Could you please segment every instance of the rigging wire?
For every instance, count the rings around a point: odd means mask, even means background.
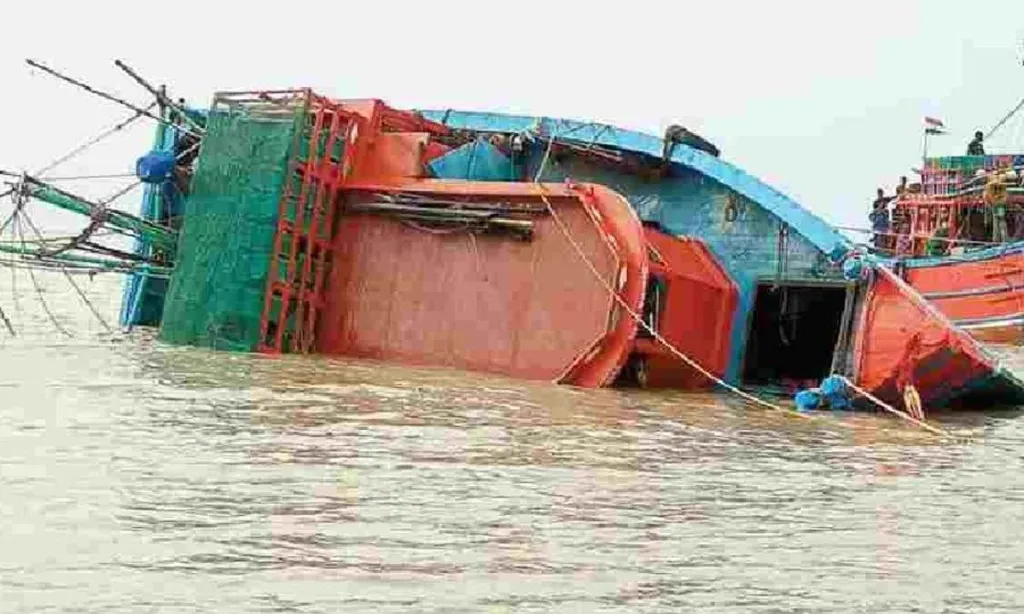
[[[10,320],[4,310],[0,306],[0,318],[9,332],[12,337],[17,336],[15,331]]]
[[[144,115],[137,112],[135,114],[104,131],[62,156],[51,162],[44,167],[32,174],[41,178],[47,178],[43,175],[109,137],[136,121]],[[157,103],[153,102],[145,109],[148,111],[155,107]]]
[[[35,239],[28,239],[26,243],[43,245],[51,243],[66,242],[74,239],[78,235],[62,235],[60,236],[46,236],[43,240]],[[105,237],[114,234],[110,229],[98,231],[91,236],[95,237]],[[16,239],[8,241],[0,239],[0,247],[21,244]]]
[[[71,338],[72,334],[64,328],[49,307],[45,299],[44,294],[35,275],[35,273],[32,267],[27,268],[31,280],[41,305],[44,311],[56,329],[66,337]],[[13,225],[16,229],[24,245],[24,232],[21,225],[20,216],[15,216]]]
[[[990,130],[984,137],[986,141],[1008,121],[1018,113],[1024,106],[1024,98],[1022,98],[1019,103]]]
[[[17,290],[17,276],[16,272],[12,267],[11,272],[11,283],[12,299],[15,305],[15,309],[18,315],[22,316],[22,310],[19,296]],[[13,226],[10,229],[12,243],[17,240]],[[2,232],[0,232],[0,237],[2,237]]]
[[[25,59],[28,65],[43,71],[61,80],[76,86],[99,97],[121,105],[181,132],[191,133],[197,136],[202,136],[206,130],[198,129],[190,129],[184,126],[177,124],[159,116],[155,115],[146,109],[137,106],[122,99],[102,91],[98,90],[79,80],[72,78],[31,59]]]
[[[53,261],[32,261],[26,258],[16,259],[0,257],[0,266],[15,270],[29,269],[47,271],[59,271],[63,265],[71,275],[87,275],[91,277],[101,273],[131,274],[136,273],[150,277],[168,279],[169,275],[165,273],[153,271],[141,271],[136,268],[121,266],[98,266],[81,263],[64,263]]]
[[[90,180],[97,179],[109,179],[131,177],[135,176],[135,173],[114,173],[112,174],[102,174],[86,175],[72,176],[50,177],[44,177],[43,179],[50,182],[67,181]]]
[[[188,113],[186,109],[173,101],[168,97],[164,87],[158,89],[144,79],[125,63],[117,58],[114,64],[145,89],[161,104],[175,112],[183,121],[189,124],[194,130],[205,133],[205,129]]]
[[[113,330],[87,296],[67,271],[64,263],[59,263],[59,268],[64,274],[68,282],[72,286],[83,302],[90,310],[103,327],[109,332]],[[23,216],[26,222],[37,236],[42,240],[43,236],[35,224],[28,215],[27,213],[23,212]]]
[[[18,181],[7,194],[11,194],[11,198],[14,205],[13,209],[0,225],[0,235],[7,228],[20,212],[24,206],[27,200],[22,193],[24,187],[25,175],[21,174]]]

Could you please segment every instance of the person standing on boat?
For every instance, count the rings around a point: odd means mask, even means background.
[[[1007,211],[1007,192],[1000,173],[994,172],[988,178],[984,189],[983,200],[986,206],[990,209],[993,222],[992,239],[993,243],[1002,243],[1007,241],[1008,237],[1006,217]]]
[[[1018,241],[1024,239],[1024,204],[1019,203],[1009,203],[1009,195],[1007,183],[1011,186],[1018,184],[1020,180],[1019,173],[1012,168],[1008,168],[1004,176],[1003,189],[1007,191],[1006,199],[1008,204],[1007,208],[1012,218],[1014,231],[1011,237],[1011,241]]]
[[[967,150],[967,155],[974,156],[984,156],[985,154],[983,143],[984,134],[980,131],[976,131],[973,139],[969,144]]]
[[[896,196],[901,197],[909,192],[906,176],[901,176],[899,184],[896,188]]]
[[[873,204],[869,219],[874,233],[873,238],[873,242],[876,249],[886,249],[888,246],[888,237],[890,229],[890,216],[888,208],[888,204],[895,197],[886,197],[882,188],[878,188],[876,198]]]

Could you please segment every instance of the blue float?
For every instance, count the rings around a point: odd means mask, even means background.
[[[152,184],[161,184],[168,180],[174,168],[176,160],[173,152],[169,151],[151,151],[138,159],[136,165],[136,174],[142,182]]]
[[[822,380],[820,385],[820,389],[823,395],[827,397],[836,396],[845,396],[847,391],[847,386],[846,381],[842,376],[836,375],[831,375]]]
[[[821,393],[819,389],[806,389],[798,392],[795,396],[794,400],[797,407],[798,411],[805,412],[815,410],[821,405],[822,397]]]
[[[839,411],[845,411],[852,408],[852,400],[845,396],[834,396],[827,399],[832,410]]]
[[[853,257],[845,260],[843,263],[842,267],[844,278],[851,281],[860,279],[863,275],[864,269],[864,264],[862,259],[858,257]]]

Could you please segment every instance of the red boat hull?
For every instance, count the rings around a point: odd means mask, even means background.
[[[948,319],[888,269],[877,268],[871,280],[855,331],[854,355],[855,361],[854,379],[857,384],[897,407],[903,407],[903,388],[909,383],[916,388],[925,406],[943,404],[1002,374],[998,364],[969,334],[951,324]]]

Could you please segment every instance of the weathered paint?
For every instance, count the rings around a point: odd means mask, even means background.
[[[549,161],[542,179],[546,181],[556,181],[567,178],[604,184],[625,196],[635,208],[643,220],[655,222],[672,235],[699,237],[717,257],[737,286],[738,304],[733,317],[730,356],[726,379],[732,382],[739,380],[757,284],[761,279],[777,279],[781,281],[842,281],[841,272],[829,262],[825,254],[767,210],[720,183],[688,168],[676,167],[671,176],[655,181],[627,174],[618,173],[570,158],[564,163]],[[780,250],[780,231],[788,230]]]
[[[629,310],[640,310],[647,278],[646,257],[642,227],[627,201],[604,186],[465,182],[385,178],[378,182],[342,184],[341,189],[349,199],[383,191],[417,192],[433,196],[474,195],[479,203],[483,199],[548,201],[601,278],[597,278],[549,214],[533,216],[533,241],[521,242],[502,237],[430,232],[398,220],[351,213],[341,217],[334,245],[334,264],[325,295],[325,303],[317,331],[317,349],[322,352],[496,372],[523,378],[556,380],[588,387],[610,384],[629,354],[637,324],[609,292],[611,288]]]
[[[552,136],[562,140],[571,140],[585,145],[596,144],[660,158],[663,152],[663,141],[660,137],[627,130],[604,124],[564,119],[509,115],[494,113],[449,110],[421,110],[423,117],[453,128],[475,130],[485,132],[526,132],[545,137]],[[793,228],[822,252],[847,251],[851,246],[849,241],[834,228],[810,211],[777,190],[728,162],[679,142],[672,150],[670,161],[675,165],[691,169],[703,177],[716,181],[755,202]]]
[[[435,178],[458,179],[476,181],[513,181],[514,168],[511,160],[491,144],[482,139],[477,139],[426,163],[427,168]]]
[[[627,197],[643,220],[656,222],[673,235],[700,237],[716,255],[739,287],[738,306],[733,320],[730,360],[725,379],[736,384],[739,379],[757,281],[764,278],[776,278],[782,281],[841,280],[841,272],[829,263],[828,254],[847,252],[850,243],[838,231],[788,197],[727,162],[684,144],[675,144],[671,154],[672,169],[668,176],[659,180],[647,179],[570,159],[564,168],[559,162],[548,159],[542,179],[550,182],[564,178],[605,184]],[[498,132],[524,132],[587,144],[593,143],[660,158],[663,152],[663,139],[602,124],[558,119],[446,110],[423,112],[424,116],[454,128]],[[534,144],[529,177],[542,159],[545,141],[543,137]],[[782,231],[787,233],[781,251],[779,237]]]

